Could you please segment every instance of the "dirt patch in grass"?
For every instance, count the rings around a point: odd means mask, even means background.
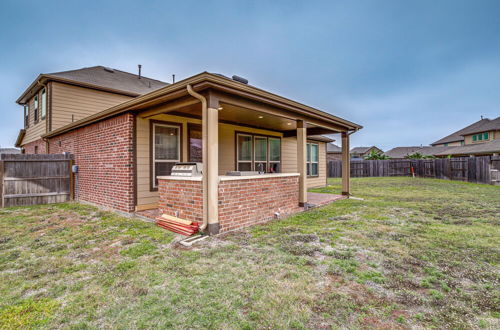
[[[368,178],[351,180],[353,193],[365,201],[345,200],[284,219],[207,239],[189,248],[177,244],[179,237],[151,224],[78,204],[66,204],[20,208],[0,209],[0,320],[0,327],[107,328],[387,328],[499,328],[499,221],[500,189],[490,186],[411,178]],[[320,191],[336,193],[340,191],[339,181],[332,180],[330,186]]]

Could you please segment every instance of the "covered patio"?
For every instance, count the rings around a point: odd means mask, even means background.
[[[326,185],[326,143],[332,140],[322,135],[340,133],[342,137],[343,159],[345,166],[349,163],[349,135],[362,127],[321,111],[225,77],[204,73],[196,80],[186,82],[182,88],[133,107],[136,112],[137,188],[136,213],[142,215],[154,215],[158,208],[160,213],[202,223],[201,228],[212,234],[239,228],[298,212],[313,205],[322,205],[330,200],[306,193],[308,188]],[[203,175],[192,177],[175,177],[170,174],[174,164],[183,162],[201,163]],[[342,195],[349,196],[349,171],[345,170],[343,179]],[[231,176],[236,171],[239,176]]]

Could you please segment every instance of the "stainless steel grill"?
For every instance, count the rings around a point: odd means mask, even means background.
[[[171,176],[192,177],[197,177],[202,176],[202,163],[190,162],[185,162],[181,163],[176,163],[172,168],[171,172]]]

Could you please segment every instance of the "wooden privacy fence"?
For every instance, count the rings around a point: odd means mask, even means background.
[[[65,202],[72,199],[73,187],[73,178],[71,168],[73,161],[71,155],[57,154],[52,155],[42,154],[29,155],[25,154],[4,154],[0,156],[0,207],[19,206]]]
[[[402,176],[412,176],[412,169],[416,177],[435,178],[453,180],[458,180],[478,183],[497,184],[496,178],[500,165],[500,156],[482,156],[480,157],[446,158],[426,159],[400,159],[378,160],[351,160],[350,169],[350,173],[351,177],[379,177]],[[342,162],[339,160],[330,160],[327,165],[328,177],[341,177],[342,173]]]

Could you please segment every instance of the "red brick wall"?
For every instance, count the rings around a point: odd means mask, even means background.
[[[270,178],[222,181],[219,184],[219,218],[220,232],[224,232],[241,228],[268,221],[275,218],[275,212],[280,212],[280,217],[298,212],[302,210],[299,206],[299,176],[290,176],[288,177],[280,177]]]
[[[159,202],[159,207],[161,214],[165,213],[174,216],[187,220],[201,222],[203,214],[202,210],[203,204],[202,181],[178,180],[165,180],[159,179],[158,189],[160,197]],[[176,215],[176,211],[180,212]]]
[[[23,146],[24,149],[26,154],[35,154],[35,146],[38,146],[38,154],[43,154],[47,153],[46,148],[46,142],[41,139],[38,139],[38,140],[28,143]]]
[[[49,144],[49,153],[56,153],[69,152],[75,155],[75,164],[79,165],[78,182],[78,190],[75,194],[75,198],[125,212],[131,212],[135,211],[134,190],[133,145],[133,137],[134,117],[130,114],[125,114],[83,127],[50,139]]]

